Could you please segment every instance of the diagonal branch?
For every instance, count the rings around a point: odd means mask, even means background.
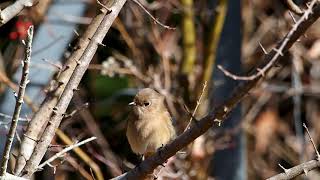
[[[28,30],[27,37],[25,44],[25,57],[23,61],[22,62],[23,66],[21,78],[18,95],[16,97],[16,103],[12,120],[8,135],[7,136],[7,140],[5,145],[4,152],[1,164],[0,177],[4,177],[6,173],[8,163],[10,155],[10,151],[12,146],[18,123],[21,109],[22,105],[24,101],[23,100],[26,88],[27,85],[29,81],[28,78],[29,70],[29,66],[31,58],[32,47],[33,33],[33,26],[30,26]]]
[[[227,101],[203,118],[194,126],[182,134],[169,144],[160,149],[155,155],[151,156],[142,162],[134,169],[122,175],[113,179],[141,179],[148,174],[152,173],[155,168],[159,165],[163,164],[166,160],[177,153],[181,149],[186,146],[213,126],[216,121],[220,122],[225,119],[230,112],[245,96],[259,81],[263,76],[260,75],[250,81],[238,81],[239,85],[231,96]],[[267,66],[266,73],[270,70],[274,63],[278,62],[282,54],[285,54],[292,45],[296,42],[299,37],[303,35],[308,28],[319,18],[320,14],[320,4],[315,0],[314,0],[310,6],[310,9],[306,11],[304,15],[300,19],[293,27],[284,38],[283,40],[279,42],[274,50],[267,55],[261,64],[256,66],[257,70],[259,68],[261,69]],[[270,65],[268,64],[270,61],[274,62]]]
[[[14,2],[14,3],[2,10],[0,8],[0,27],[5,24],[14,17],[18,15],[25,7],[30,7],[34,5],[37,1],[38,0],[18,0]]]
[[[75,148],[85,144],[98,138],[94,137],[91,137],[91,138],[86,139],[82,141],[69,146],[70,147],[68,147],[57,153],[53,156],[38,166],[39,170],[40,169],[47,165],[48,164],[49,164],[56,159],[62,156],[62,155]]]
[[[92,21],[76,45],[77,48],[66,61],[65,66],[59,76],[56,80],[52,81],[53,86],[52,89],[47,95],[45,99],[41,104],[41,106],[37,112],[35,113],[28,126],[21,143],[18,157],[17,162],[15,169],[15,174],[19,175],[26,164],[26,161],[29,160],[35,146],[51,116],[53,109],[56,105],[70,78],[79,60],[86,49],[93,35],[96,31],[103,18],[107,13],[109,11],[101,11]],[[104,150],[104,156],[117,166],[115,157],[109,147]],[[112,174],[116,174],[116,171],[112,170],[111,171]]]
[[[312,8],[315,4],[320,3],[316,0],[313,0],[308,8],[298,22],[294,24],[291,30],[282,41],[281,44],[272,50],[271,54],[273,53],[274,55],[269,61],[267,64],[262,67],[260,67],[256,68],[256,73],[252,75],[248,76],[238,76],[233,74],[225,69],[221,66],[219,64],[218,68],[227,76],[235,80],[241,80],[245,81],[254,80],[261,77],[265,75],[269,69],[273,66],[279,57],[279,56],[283,56],[284,52],[292,45],[289,44],[293,43],[292,40],[296,38],[300,31],[301,34],[301,31],[305,31],[306,29],[300,27],[303,23],[309,19],[310,20],[313,18],[309,16],[316,16],[312,13],[318,13],[316,12],[312,12],[314,11]]]
[[[42,136],[26,165],[24,169],[25,175],[23,177],[30,178],[32,174],[36,171],[37,167],[44,155],[51,141],[54,136],[55,132],[58,127],[69,104],[73,96],[74,92],[77,88],[95,53],[99,45],[102,41],[124,4],[127,0],[117,0],[111,8],[111,12],[110,12],[104,16],[97,30],[94,34],[89,44],[79,60],[76,67],[60,98],[58,103],[53,109],[53,114],[49,122],[47,127],[46,127]]]
[[[313,160],[300,164],[289,169],[285,169],[284,167],[280,166],[283,170],[284,168],[284,172],[273,176],[267,179],[268,180],[287,180],[292,179],[304,173],[306,176],[308,172],[316,168],[319,168],[320,166],[320,161],[319,157],[320,157],[318,150],[315,144],[313,139],[310,134],[309,130],[305,124],[303,124],[303,125],[306,130],[310,140],[314,148],[315,152],[317,156],[317,160]]]
[[[269,178],[266,180],[288,180],[298,176],[305,172],[307,172],[313,169],[320,167],[320,162],[316,160],[312,160],[307,162],[306,162],[293,167],[289,169],[285,169],[285,172],[279,174]]]

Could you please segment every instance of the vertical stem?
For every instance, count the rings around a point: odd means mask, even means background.
[[[30,26],[28,30],[27,38],[25,44],[26,48],[25,49],[25,57],[22,64],[23,64],[22,75],[19,87],[19,91],[17,96],[16,97],[16,103],[13,116],[12,118],[12,122],[7,136],[7,140],[5,145],[4,152],[1,164],[0,178],[1,176],[3,179],[6,172],[10,154],[10,152],[13,142],[20,114],[21,108],[23,103],[23,99],[25,92],[26,87],[29,81],[28,78],[29,70],[29,66],[31,58],[33,33],[33,26]]]
[[[182,25],[183,51],[182,72],[185,74],[190,74],[192,73],[192,69],[196,58],[196,51],[195,40],[196,36],[195,27],[194,23],[193,0],[181,0],[181,4],[183,5],[183,21]]]
[[[211,76],[213,71],[216,59],[216,55],[217,49],[221,34],[224,24],[227,11],[228,1],[229,0],[219,0],[217,7],[216,6],[217,11],[213,25],[209,35],[209,40],[205,55],[204,63],[204,72],[202,81],[203,83],[207,81],[209,82]]]

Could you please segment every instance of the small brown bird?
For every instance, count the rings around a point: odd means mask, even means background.
[[[137,154],[144,155],[144,157],[154,154],[157,150],[159,148],[166,144],[176,136],[175,130],[172,124],[169,112],[167,110],[164,103],[164,96],[163,96],[154,90],[150,88],[146,88],[139,91],[136,95],[133,102],[128,104],[133,106],[133,110],[130,114],[128,118],[126,135],[128,139],[130,145],[133,152]]]

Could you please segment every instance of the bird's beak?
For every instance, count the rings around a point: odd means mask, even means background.
[[[127,105],[131,106],[135,106],[137,104],[135,102],[131,102]]]

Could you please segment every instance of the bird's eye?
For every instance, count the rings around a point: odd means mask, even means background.
[[[144,102],[143,105],[147,107],[148,106],[150,105],[150,102]]]

